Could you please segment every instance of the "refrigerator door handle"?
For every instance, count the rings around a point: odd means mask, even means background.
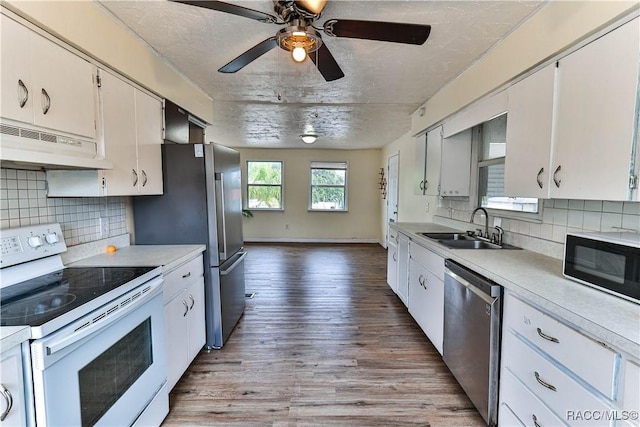
[[[241,252],[239,257],[233,263],[230,267],[224,270],[220,270],[220,276],[225,276],[231,273],[244,259],[247,254],[247,252]]]
[[[226,229],[225,208],[224,185],[224,173],[220,172],[215,172],[215,179],[217,188],[216,195],[216,201],[219,207],[217,210],[220,215],[218,215],[218,220],[220,221],[218,229],[220,238],[219,245],[219,253],[220,261],[227,259],[227,242]]]

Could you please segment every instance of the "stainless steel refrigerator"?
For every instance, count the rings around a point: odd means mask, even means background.
[[[141,196],[133,198],[135,244],[204,244],[205,283],[206,349],[221,348],[242,315],[245,307],[244,258],[246,253],[243,249],[240,158],[238,151],[216,144],[163,144],[162,157],[164,193],[160,196]]]

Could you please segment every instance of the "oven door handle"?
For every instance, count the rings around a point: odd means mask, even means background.
[[[94,314],[90,317],[99,317],[101,318],[90,325],[76,331],[58,340],[54,340],[46,344],[46,355],[52,355],[68,347],[90,335],[96,331],[105,327],[115,322],[128,314],[132,311],[137,309],[144,303],[156,295],[159,292],[155,292],[156,288],[161,288],[163,281],[163,277],[161,276],[142,286],[152,288],[133,303],[122,306],[116,310],[104,316]],[[137,290],[133,290],[128,294],[135,294]],[[112,310],[110,307],[105,310]],[[105,306],[110,306],[110,303]]]

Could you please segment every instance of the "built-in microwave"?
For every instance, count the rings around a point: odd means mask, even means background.
[[[640,234],[627,232],[595,232],[593,233],[570,233],[566,234],[563,268],[563,274],[568,278],[640,304]]]

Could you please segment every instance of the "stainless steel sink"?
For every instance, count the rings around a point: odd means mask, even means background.
[[[456,240],[454,241],[463,240],[477,240],[476,238],[465,233],[428,233],[417,233],[423,236],[431,239],[440,240]]]
[[[520,248],[506,244],[498,245],[465,233],[435,233],[421,232],[420,235],[437,241],[443,245],[453,249],[522,249]]]

